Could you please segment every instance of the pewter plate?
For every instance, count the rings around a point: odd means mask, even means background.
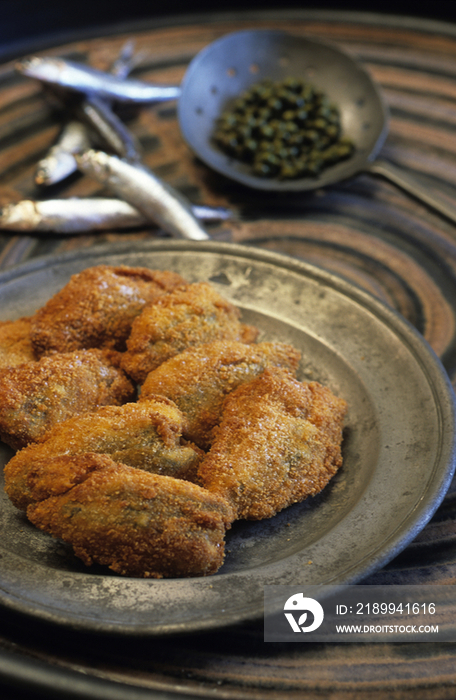
[[[320,381],[347,400],[349,408],[344,435],[344,466],[324,491],[316,497],[290,507],[267,521],[235,523],[227,538],[227,559],[215,577],[154,580],[119,577],[100,567],[85,568],[66,545],[37,530],[10,503],[3,491],[0,524],[0,603],[10,609],[70,628],[130,635],[153,635],[219,628],[234,623],[262,617],[264,584],[306,585],[355,583],[387,563],[412,540],[434,514],[448,487],[455,468],[455,398],[442,365],[420,335],[396,313],[342,279],[313,266],[279,255],[233,244],[166,240],[132,245],[100,246],[57,257],[41,258],[0,275],[0,307],[2,320],[32,313],[68,281],[70,275],[95,264],[124,264],[174,270],[192,281],[207,280],[242,310],[244,320],[260,327],[260,339],[287,341],[303,351],[299,379]],[[1,457],[3,465],[13,453],[2,446]]]

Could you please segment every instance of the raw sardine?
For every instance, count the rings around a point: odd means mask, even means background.
[[[125,129],[118,118],[105,113],[100,116],[100,110],[99,99],[95,105],[92,100],[86,99],[79,105],[78,113],[85,124],[73,119],[65,125],[57,141],[50,149],[45,157],[39,161],[35,175],[35,183],[41,186],[48,186],[61,181],[77,171],[77,165],[73,154],[89,149],[92,144],[86,125],[96,128],[96,132],[103,132],[108,145],[120,155],[128,155],[133,146],[137,150],[138,146],[131,135]],[[114,63],[111,69],[111,73],[121,79],[125,79],[133,67],[139,62],[141,54],[134,54],[134,42],[128,40],[123,46],[119,56]]]
[[[135,228],[146,225],[148,220],[139,211],[123,200],[97,197],[89,198],[82,198],[74,197],[65,199],[53,199],[42,201],[24,200],[7,205],[0,210],[0,229],[28,233],[52,232],[69,234],[84,233],[91,231],[125,229]],[[196,217],[204,221],[217,221],[233,218],[233,213],[226,208],[201,205],[191,205],[191,210]]]
[[[135,53],[135,44],[133,40],[127,40],[122,47],[119,56],[114,62],[110,70],[111,74],[122,80],[126,78],[134,66],[138,64],[143,55],[142,53],[138,54]]]
[[[89,136],[86,126],[80,122],[72,119],[63,129],[58,140],[49,150],[46,156],[39,161],[35,174],[35,182],[39,185],[50,185],[61,181],[73,173],[77,170],[77,165],[74,157],[74,153],[87,150],[91,145]]]
[[[141,160],[141,148],[138,141],[117,115],[112,110],[110,106],[106,101],[95,96],[90,96],[83,100],[76,111],[77,115],[101,138],[104,147],[107,147],[119,156],[133,162]]]
[[[23,74],[58,88],[63,88],[85,94],[94,95],[104,99],[127,103],[144,104],[178,99],[182,90],[177,86],[151,84],[144,81],[121,78],[85,65],[59,58],[34,56],[28,59],[24,59],[16,64],[17,70]]]
[[[105,186],[109,187],[121,199],[125,200],[142,213],[148,220],[156,223],[165,231],[179,238],[198,240],[206,240],[210,237],[198,221],[191,209],[190,203],[183,196],[144,167],[138,164],[131,164],[115,156],[91,149],[85,153],[75,156],[80,170]]]

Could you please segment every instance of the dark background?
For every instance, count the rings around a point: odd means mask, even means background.
[[[149,22],[167,15],[209,12],[243,11],[247,9],[268,10],[288,9],[345,10],[360,12],[376,12],[420,17],[431,20],[456,21],[456,0],[430,0],[424,3],[420,0],[313,0],[307,1],[287,0],[281,3],[277,0],[229,0],[225,2],[201,0],[49,0],[0,0],[0,58],[7,58],[36,47],[45,46],[57,34],[71,38],[88,29],[93,30],[97,27],[136,22],[144,20]]]

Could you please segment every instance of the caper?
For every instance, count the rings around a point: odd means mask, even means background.
[[[263,137],[268,138],[273,138],[275,131],[273,127],[270,124],[266,123],[260,127],[260,132]]]
[[[296,167],[294,163],[290,161],[283,161],[280,171],[280,177],[284,179],[290,179],[296,177]]]
[[[296,122],[300,125],[305,125],[308,119],[308,111],[302,108],[296,112],[296,118],[295,116]]]
[[[314,129],[308,129],[302,132],[302,133],[304,141],[308,143],[316,143],[318,139],[318,132]]]
[[[273,174],[271,169],[269,165],[260,161],[256,161],[253,166],[253,170],[254,174],[259,176],[262,177],[269,177]]]
[[[283,85],[292,91],[295,92],[299,91],[301,87],[301,83],[297,78],[290,76],[283,81]]]
[[[307,162],[307,170],[311,175],[316,175],[320,173],[324,165],[324,160],[320,157],[310,157]]]
[[[280,100],[277,96],[273,96],[269,98],[267,102],[267,106],[274,112],[279,113],[282,111],[283,107],[283,103],[281,99]]]
[[[278,156],[274,153],[266,153],[262,159],[262,161],[267,163],[272,166],[279,166],[280,162],[280,160]]]
[[[261,151],[267,151],[271,152],[274,151],[274,142],[270,140],[266,139],[264,139],[259,142],[258,146],[258,150]]]
[[[329,124],[326,128],[326,133],[328,137],[334,140],[339,136],[340,130],[338,126],[334,124]]]
[[[263,120],[265,121],[271,119],[271,111],[268,107],[262,106],[258,111],[258,118]]]
[[[286,122],[290,122],[295,120],[296,116],[296,112],[294,110],[288,109],[283,112],[283,118]]]
[[[257,152],[258,150],[258,142],[254,139],[250,138],[245,141],[245,149],[253,154]]]
[[[284,127],[284,136],[287,138],[293,134],[294,134],[299,131],[299,127],[297,123],[294,121],[288,120],[284,122],[283,121]]]
[[[317,117],[313,122],[313,128],[319,130],[324,131],[326,128],[327,124],[325,119],[321,117]]]
[[[233,103],[232,109],[225,110],[217,121],[214,139],[221,149],[233,157],[251,164],[254,173],[262,177],[277,177],[283,179],[318,175],[324,167],[350,156],[354,149],[353,143],[345,137],[341,138],[341,127],[338,109],[323,92],[291,75],[279,83],[268,79],[255,84],[243,92]]]

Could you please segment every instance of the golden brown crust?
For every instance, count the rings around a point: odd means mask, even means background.
[[[283,343],[261,343],[248,345],[237,341],[216,341],[193,348],[190,348],[163,363],[148,375],[141,389],[140,401],[147,399],[151,394],[160,394],[166,396],[176,403],[188,419],[188,425],[183,434],[203,449],[209,449],[212,438],[212,430],[220,419],[223,401],[228,393],[257,376],[267,367],[276,366],[288,369],[294,374],[299,364],[300,353],[291,346]]]
[[[254,342],[258,330],[240,323],[240,312],[236,307],[221,296],[207,283],[194,283],[175,291],[161,298],[155,303],[147,306],[133,323],[131,334],[127,342],[127,351],[124,355],[122,365],[127,373],[140,385],[144,382],[148,373],[165,361],[186,349],[216,340],[236,340]]]
[[[84,480],[62,495],[51,497],[28,508],[27,515],[35,526],[71,544],[76,555],[88,566],[94,563],[106,565],[119,574],[140,577],[154,577],[203,576],[215,573],[223,562],[225,532],[231,523],[233,514],[228,504],[222,499],[189,482],[144,472],[112,461],[108,465],[104,456],[101,468],[91,470]]]
[[[133,319],[139,314],[147,303],[151,303],[164,294],[185,283],[184,279],[176,273],[137,267],[100,265],[92,267],[72,276],[69,282],[42,307],[33,317],[31,327],[31,341],[36,353],[40,355],[56,352],[66,352],[81,348],[110,347],[121,351],[125,349],[125,342],[130,332]]]
[[[60,461],[52,461],[64,455],[80,455],[86,453],[95,453],[108,455],[116,461],[144,470],[190,480],[194,479],[202,453],[196,446],[181,443],[181,435],[187,421],[174,403],[163,397],[151,397],[148,401],[101,408],[94,412],[75,417],[53,427],[39,443],[32,444],[17,453],[5,467],[5,489],[15,506],[24,510],[35,498],[34,481],[39,475],[42,493],[48,480],[52,490],[57,469],[62,466]]]
[[[215,437],[211,449],[201,464],[198,473],[198,482],[211,491],[227,499],[236,510],[237,518],[256,519],[268,518],[289,505],[319,492],[328,482],[342,464],[341,448],[343,419],[346,411],[346,402],[334,396],[330,390],[315,382],[305,384],[299,382],[286,370],[271,368],[265,370],[259,377],[233,391],[225,400],[220,426],[215,431]]]
[[[0,322],[0,369],[12,367],[29,362],[36,361],[37,357],[32,346],[30,338],[31,317],[24,317],[13,321],[6,321]]]
[[[115,356],[98,349],[59,354],[12,368],[0,370],[0,438],[16,450],[29,443],[37,440],[55,424],[63,421],[72,416],[93,410],[102,405],[120,404],[132,399],[135,392],[134,388],[123,372],[112,361]]]
[[[54,456],[46,456],[31,462],[31,468],[25,476],[30,499],[24,499],[23,511],[34,502],[42,501],[50,497],[64,494],[76,485],[85,481],[88,476],[92,472],[111,465],[112,459],[107,455],[102,455],[95,453],[87,453],[78,455],[65,454]]]
[[[256,343],[258,330],[241,322],[240,311],[206,283],[190,284],[172,272],[100,265],[78,274],[33,317],[0,323],[0,437],[14,448],[21,448],[5,467],[5,490],[15,506],[26,511],[30,520],[39,528],[69,543],[85,564],[99,563],[122,575],[146,577],[201,576],[215,573],[224,561],[224,534],[235,518],[262,519],[323,489],[342,464],[341,444],[346,403],[317,382],[301,383],[295,377],[301,353],[286,343]],[[135,388],[124,372],[142,385],[137,403]]]

